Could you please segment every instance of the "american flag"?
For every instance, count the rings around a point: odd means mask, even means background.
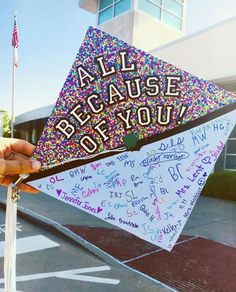
[[[12,45],[14,49],[14,59],[13,61],[15,66],[17,67],[18,65],[18,56],[17,52],[18,44],[18,33],[17,20],[15,15],[14,20],[14,24],[12,38]]]

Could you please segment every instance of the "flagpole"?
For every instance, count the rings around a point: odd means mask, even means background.
[[[12,84],[12,103],[11,120],[11,138],[15,137],[14,136],[14,130],[15,114],[15,78],[16,72],[15,68],[16,70],[15,61],[15,49],[13,46],[13,67]]]
[[[15,94],[16,68],[18,60],[17,52],[18,44],[18,35],[17,20],[16,18],[17,12],[15,12],[14,17],[14,24],[12,41],[13,51],[13,65],[12,84],[12,102],[11,121],[11,138],[15,137],[14,136],[14,132],[15,114]]]
[[[8,187],[5,220],[6,224],[5,233],[4,260],[4,292],[16,292],[16,233],[17,211],[17,204],[14,198],[17,193],[16,189],[12,183]],[[14,135],[15,109],[15,82],[17,61],[18,35],[17,21],[15,12],[14,19],[14,23],[12,40],[13,52],[13,65],[12,88],[12,102],[11,125],[11,136],[13,139]]]

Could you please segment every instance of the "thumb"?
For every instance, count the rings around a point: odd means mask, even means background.
[[[8,160],[0,159],[0,174],[6,175],[25,174],[35,172],[40,169],[41,165],[41,164],[39,161],[26,159],[24,160]]]

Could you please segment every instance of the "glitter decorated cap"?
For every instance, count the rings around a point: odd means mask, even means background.
[[[185,225],[202,190],[236,122],[236,96],[207,81],[198,78],[97,29],[89,28],[75,61],[63,87],[54,109],[44,129],[33,156],[42,163],[44,170],[27,178],[28,184],[60,201],[79,209],[129,232],[155,245],[170,251],[174,246]]]
[[[34,158],[40,161],[45,169],[61,165],[70,167],[74,167],[75,163],[84,164],[87,157],[91,161],[95,160],[102,155],[107,156],[125,150],[127,142],[132,144],[131,150],[139,150],[142,146],[175,134],[219,116],[236,108],[236,96],[210,82],[198,78],[174,66],[128,44],[96,28],[90,27],[87,32],[72,67],[60,93],[59,97],[40,138],[34,153]]]

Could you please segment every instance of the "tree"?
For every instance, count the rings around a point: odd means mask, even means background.
[[[11,136],[10,123],[10,119],[7,112],[6,111],[3,115],[3,137],[9,137]]]

